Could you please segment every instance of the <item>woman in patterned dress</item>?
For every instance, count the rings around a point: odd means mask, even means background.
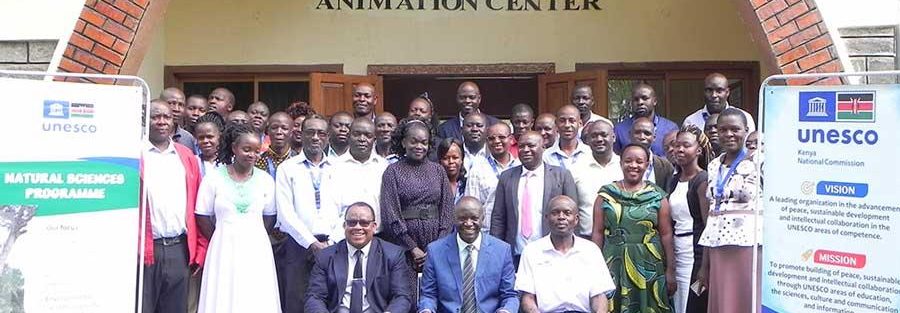
[[[396,154],[402,156],[400,161],[388,166],[383,175],[380,204],[385,239],[406,249],[410,265],[415,271],[410,271],[409,283],[413,290],[418,290],[416,274],[421,272],[426,256],[425,251],[428,244],[449,233],[453,224],[452,217],[453,194],[450,188],[448,177],[442,166],[427,159],[432,141],[430,131],[424,123],[417,119],[405,119],[398,124],[393,137],[393,149]]]
[[[661,188],[643,178],[651,157],[648,148],[635,144],[629,144],[622,150],[621,162],[624,179],[601,187],[594,205],[594,222],[592,240],[602,248],[610,272],[616,285],[616,291],[609,297],[610,313],[655,313],[672,312],[670,297],[676,289],[674,269],[674,257],[672,227],[669,205],[665,198],[666,194]]]

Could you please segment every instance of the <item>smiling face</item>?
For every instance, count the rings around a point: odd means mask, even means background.
[[[232,145],[232,151],[234,155],[234,164],[247,168],[254,166],[258,159],[261,145],[258,136],[254,133],[246,133],[248,134],[243,134],[237,137]]]
[[[462,166],[463,160],[463,156],[462,149],[459,145],[455,144],[451,144],[450,147],[445,155],[441,157],[439,161],[442,166],[450,177],[455,177],[460,174],[460,170]]]
[[[460,113],[464,117],[473,112],[478,111],[481,101],[481,95],[477,85],[472,82],[463,82],[457,90],[457,103],[459,107]]]
[[[719,135],[718,140],[720,147],[726,152],[734,153],[739,151],[744,148],[744,139],[747,134],[747,126],[740,117],[734,114],[728,115],[719,115],[717,126],[718,134]]]
[[[581,120],[578,109],[570,105],[566,105],[558,110],[556,118],[556,126],[561,140],[575,140],[577,136],[577,132],[581,125]]]
[[[589,145],[594,155],[607,155],[612,152],[612,146],[615,141],[615,134],[612,126],[604,122],[599,121],[590,124],[583,131],[582,135],[585,143]]]
[[[468,114],[464,119],[462,132],[467,145],[472,144],[483,144],[485,141],[484,135],[486,126],[486,122],[484,116],[481,114]]]
[[[420,98],[416,98],[410,103],[408,112],[408,116],[415,117],[421,120],[430,120],[433,114],[431,106],[425,99]]]
[[[278,112],[270,117],[268,120],[267,133],[270,139],[270,146],[275,150],[279,150],[287,146],[293,127],[291,119],[286,113]]]
[[[496,158],[507,153],[511,144],[511,138],[510,129],[507,124],[500,122],[490,127],[487,132],[487,146],[491,154]]]
[[[519,146],[519,158],[524,167],[530,170],[534,170],[541,165],[544,149],[541,136],[537,132],[531,131],[524,134],[518,144]]]
[[[542,138],[542,146],[545,148],[549,148],[556,142],[558,134],[555,121],[555,116],[548,114],[541,114],[537,119],[534,124],[534,130],[538,132]]]
[[[349,207],[346,212],[344,222],[345,238],[349,244],[358,249],[362,248],[372,241],[377,225],[374,214],[372,209],[364,205],[356,204]]]
[[[476,198],[470,197],[463,197],[457,204],[454,211],[456,226],[458,232],[461,239],[468,243],[474,242],[478,237],[481,231],[482,218],[484,213],[481,204]]]
[[[349,150],[351,154],[355,159],[360,160],[368,159],[371,154],[375,140],[375,126],[371,121],[365,118],[357,118],[351,126],[350,139],[351,144]]]
[[[405,156],[415,161],[423,161],[427,155],[429,144],[429,133],[427,129],[424,125],[410,125],[402,142],[404,148],[406,153]]]
[[[642,180],[649,164],[649,156],[647,150],[637,146],[629,146],[623,151],[620,160],[621,167],[623,172],[624,180],[629,183],[636,184]]]
[[[550,227],[550,232],[552,236],[559,237],[572,236],[579,220],[577,205],[574,200],[573,200],[567,196],[562,195],[553,198],[549,204],[550,209],[545,216]]]
[[[377,98],[374,87],[369,84],[359,84],[353,90],[352,97],[354,112],[355,116],[360,117],[368,115],[372,113],[377,102]]]

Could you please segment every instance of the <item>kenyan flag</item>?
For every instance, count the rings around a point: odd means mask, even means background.
[[[836,122],[875,122],[875,92],[849,92],[847,93],[837,93]]]

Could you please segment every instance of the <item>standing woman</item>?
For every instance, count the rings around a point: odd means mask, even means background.
[[[224,165],[207,174],[201,183],[196,206],[197,223],[201,231],[210,241],[202,279],[199,307],[199,312],[281,312],[274,261],[267,230],[271,229],[275,222],[274,181],[265,171],[257,169],[254,165],[258,158],[261,143],[258,134],[249,124],[241,125],[230,125],[224,132],[217,161]]]
[[[746,118],[741,111],[730,107],[719,114],[717,125],[720,146],[725,152],[711,161],[708,168],[709,174],[707,193],[709,204],[707,224],[698,244],[707,247],[700,276],[701,284],[706,285],[709,292],[708,312],[715,313],[759,312],[759,304],[751,311],[753,287],[759,297],[759,275],[754,288],[752,275],[754,247],[758,242],[762,221],[758,205],[761,180],[756,163],[757,154],[745,151],[744,142],[748,128]]]
[[[225,122],[223,117],[216,112],[209,112],[199,117],[194,127],[194,135],[198,143],[200,153],[198,157],[200,161],[200,175],[205,177],[206,173],[214,171],[217,166],[216,161],[220,144],[220,140],[224,127]]]
[[[450,189],[452,193],[454,205],[463,197],[466,186],[466,173],[463,166],[464,158],[462,143],[458,139],[452,138],[444,138],[438,145],[438,158],[440,163],[446,172],[448,177]]]
[[[642,146],[634,143],[624,147],[621,156],[622,180],[601,187],[594,205],[594,217],[592,240],[601,248],[606,259],[606,263],[616,285],[615,291],[609,298],[610,312],[621,313],[654,312],[659,313],[672,312],[669,297],[675,290],[674,257],[672,227],[669,205],[663,190],[651,182],[643,180],[644,174],[651,160],[650,150]]]
[[[437,132],[439,124],[439,120],[434,115],[434,106],[427,92],[424,92],[410,102],[407,119],[417,119],[423,122],[428,127],[430,134],[432,147],[436,147],[442,139],[437,136]],[[436,153],[436,149],[431,148],[427,159],[437,162],[441,160]]]
[[[708,139],[696,125],[685,125],[676,135],[671,145],[673,160],[677,169],[675,178],[667,189],[670,193],[668,198],[674,222],[674,246],[675,254],[677,291],[673,298],[676,313],[701,313],[707,311],[707,293],[696,294],[690,290],[690,286],[698,279],[698,273],[702,263],[703,249],[698,243],[705,226],[705,222],[709,204],[706,197],[707,181],[707,173],[705,169],[714,152]]]
[[[416,272],[421,272],[426,258],[425,250],[428,244],[449,233],[452,223],[452,214],[453,198],[447,175],[441,165],[427,159],[431,138],[429,128],[421,120],[413,119],[408,121],[401,121],[393,135],[393,149],[395,154],[401,156],[401,160],[388,166],[383,175],[380,203],[385,239],[406,249],[409,263],[415,271],[410,272],[409,281],[412,290],[417,290]]]

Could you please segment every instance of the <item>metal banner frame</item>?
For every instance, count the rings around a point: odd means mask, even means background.
[[[115,75],[83,73],[68,73],[48,71],[44,72],[38,71],[30,71],[0,70],[0,77],[7,78],[34,77],[39,77],[46,80],[52,77],[63,77],[111,79],[115,80],[115,85],[124,85],[118,83],[121,81],[131,82],[130,86],[138,86],[143,90],[142,103],[143,118],[142,125],[142,139],[147,137],[149,129],[149,113],[148,106],[151,99],[150,97],[151,91],[149,86],[144,79],[136,76],[128,75]],[[146,230],[146,214],[139,213],[140,219],[139,253],[138,264],[140,265],[144,257],[144,247],[146,239],[144,235]],[[136,302],[137,313],[141,311],[142,307],[143,278],[144,266],[138,266]],[[139,203],[138,210],[141,210],[140,203],[146,203],[146,199],[147,193],[142,190],[141,193],[143,196]],[[88,82],[61,82],[61,83],[84,84],[93,84]]]
[[[900,81],[900,70],[893,70],[891,71],[855,72],[827,73],[795,74],[782,74],[769,76],[761,82],[758,98],[759,103],[758,106],[757,130],[765,137],[764,121],[765,117],[765,91],[772,81],[786,81],[790,79],[845,77],[889,76],[896,76]],[[762,309],[761,296],[757,291],[756,285],[761,287],[762,282],[757,279],[761,277],[759,260],[761,256],[758,255],[761,251],[762,238],[756,238],[753,253],[752,280],[754,288],[753,289],[751,312],[757,312]],[[753,227],[755,230],[759,219],[763,217],[761,214],[755,214],[753,220]],[[848,85],[859,86],[864,86],[870,84],[859,83],[861,84],[852,84],[830,85],[833,86],[844,86]],[[757,192],[762,202],[762,191],[757,183]],[[757,163],[757,172],[762,173],[761,168],[761,164]],[[765,225],[763,225],[763,231],[758,233],[757,236],[762,236],[765,229]]]

